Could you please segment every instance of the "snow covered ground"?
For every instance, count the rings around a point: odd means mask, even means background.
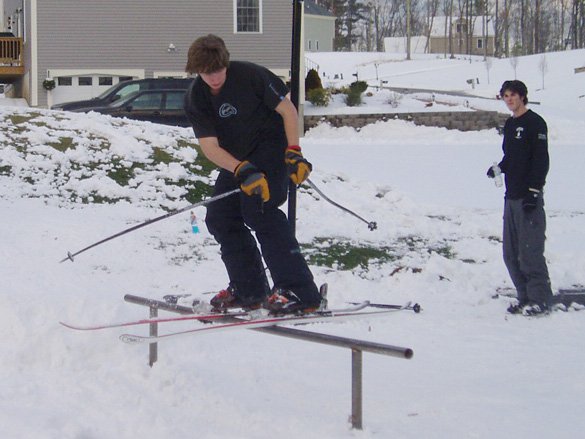
[[[311,325],[305,329],[412,348],[415,356],[409,360],[364,354],[364,431],[349,429],[351,357],[349,351],[244,330],[161,342],[158,364],[148,367],[146,347],[120,344],[117,337],[129,329],[84,333],[64,329],[58,321],[87,323],[147,317],[147,310],[121,300],[126,293],[159,298],[168,293],[199,293],[225,287],[226,280],[218,249],[200,221],[201,234],[191,234],[188,214],[178,215],[112,241],[79,256],[74,263],[57,263],[66,255],[111,234],[185,204],[180,189],[168,181],[203,179],[190,173],[196,154],[178,144],[191,138],[189,130],[138,123],[123,123],[105,116],[40,111],[29,122],[26,108],[0,107],[0,273],[1,279],[0,436],[4,438],[76,439],[192,437],[213,438],[431,438],[575,438],[585,426],[581,408],[585,395],[581,376],[585,355],[585,314],[576,311],[558,312],[540,319],[506,316],[507,298],[492,299],[496,289],[511,287],[501,256],[502,192],[484,175],[489,164],[501,158],[501,137],[493,130],[466,133],[389,121],[356,130],[319,126],[302,139],[303,150],[316,167],[311,179],[331,198],[379,224],[375,232],[305,189],[299,192],[297,234],[303,245],[325,237],[330,245],[348,243],[386,249],[394,258],[350,270],[311,266],[318,281],[329,283],[331,307],[362,299],[400,304],[412,299],[422,305],[423,313],[401,312],[382,319]],[[550,132],[551,168],[545,194],[548,218],[547,255],[554,289],[585,284],[585,202],[582,194],[585,151],[583,147],[585,74],[575,75],[572,68],[585,64],[585,50],[547,55],[549,67],[543,91],[537,56],[521,58],[516,75],[529,86],[529,98],[541,103],[531,107],[546,118]],[[502,80],[515,77],[508,60],[494,60],[488,85],[483,62],[425,58],[379,64],[378,74],[400,86],[461,90],[488,97],[496,95]],[[356,67],[388,54],[312,54],[322,70],[350,78]],[[142,164],[144,168],[123,188],[107,177],[116,165]],[[81,197],[128,198],[115,204],[80,204]],[[167,163],[149,164],[155,147],[161,147],[174,159]],[[469,103],[506,112],[501,101],[478,99]],[[359,79],[376,80],[374,65],[359,66]],[[367,111],[384,110],[384,98],[374,95]],[[480,84],[472,91],[464,79],[479,76]],[[169,324],[168,330],[193,327],[196,323]],[[405,97],[403,111],[418,103]],[[202,219],[206,210],[197,207],[197,216]],[[70,142],[77,147],[54,149]],[[109,152],[98,148],[109,143]]]

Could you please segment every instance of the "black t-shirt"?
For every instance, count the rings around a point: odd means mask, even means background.
[[[549,167],[548,141],[547,126],[543,118],[531,110],[517,118],[510,117],[505,123],[503,145],[504,157],[499,166],[505,174],[506,190],[506,198],[513,199],[523,198],[527,193],[529,188],[541,190],[544,186]]]
[[[289,92],[283,81],[264,67],[249,62],[231,61],[227,70],[226,80],[219,94],[215,96],[211,94],[209,86],[198,76],[187,92],[185,100],[185,111],[192,125],[197,138],[217,137],[220,146],[239,160],[243,160],[249,154],[262,142],[269,141],[286,146],[286,139],[282,117],[274,110]]]

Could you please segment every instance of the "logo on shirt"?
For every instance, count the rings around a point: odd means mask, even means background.
[[[524,128],[522,127],[518,127],[517,126],[516,131],[515,139],[522,139],[522,134],[524,130]]]
[[[537,137],[539,141],[540,140],[547,140],[547,136],[546,133],[538,133]]]
[[[237,114],[237,109],[232,105],[228,103],[223,103],[219,109],[219,116],[222,118],[227,118],[231,116],[233,116]]]
[[[286,96],[281,95],[274,85],[271,82],[269,85],[270,90],[282,101],[285,97]]]

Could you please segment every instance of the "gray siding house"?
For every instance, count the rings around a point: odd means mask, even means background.
[[[44,107],[65,101],[95,97],[120,80],[168,76],[185,76],[184,69],[189,46],[196,37],[210,33],[219,34],[226,42],[232,59],[244,59],[264,65],[285,79],[290,77],[292,5],[290,0],[0,0],[4,17],[18,15],[22,32],[22,49],[24,72],[12,78],[4,75],[3,82],[13,82],[15,94],[25,98],[30,105]],[[43,85],[47,78],[55,81],[55,88],[47,91]]]

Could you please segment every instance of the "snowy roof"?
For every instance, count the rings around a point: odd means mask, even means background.
[[[487,16],[475,16],[470,18],[473,25],[473,36],[482,37],[485,33],[492,38],[494,34],[493,22],[491,18]],[[446,34],[445,30],[446,22],[448,27],[449,17],[441,16],[436,16],[433,20],[430,36],[435,37],[442,37]],[[467,22],[466,17],[452,17],[452,23],[454,24]],[[484,31],[484,26],[487,26],[487,32]]]
[[[329,11],[325,8],[317,4],[313,1],[309,0],[305,0],[304,3],[304,13],[307,14],[312,15],[316,15],[330,17],[334,17],[334,15]]]

